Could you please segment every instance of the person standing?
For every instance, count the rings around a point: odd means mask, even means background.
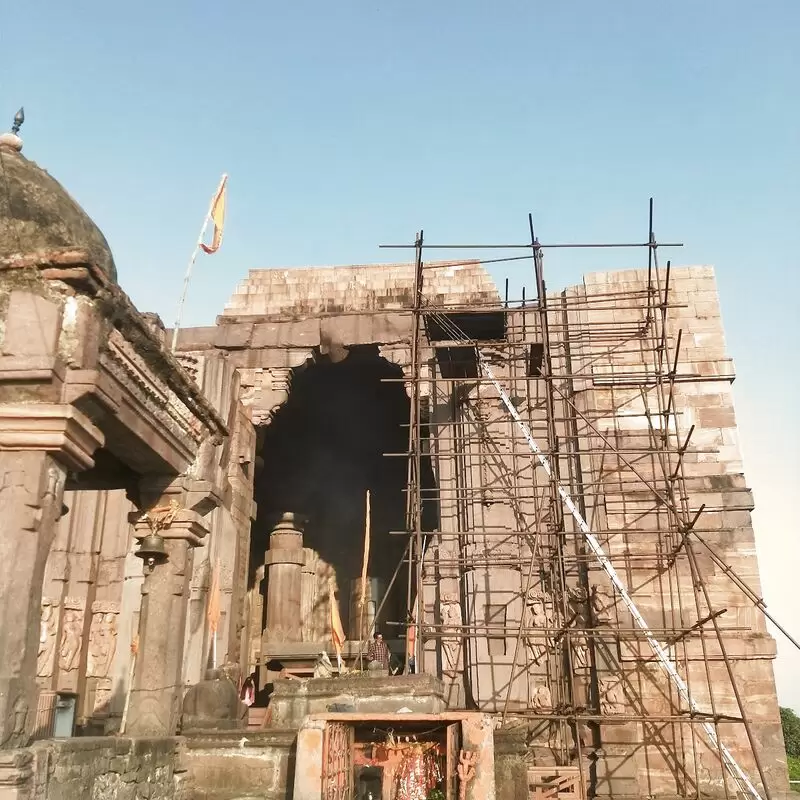
[[[382,634],[376,631],[374,634],[373,640],[368,647],[367,658],[370,665],[376,662],[380,664],[381,669],[389,670],[390,656],[390,652],[388,646],[384,640]]]

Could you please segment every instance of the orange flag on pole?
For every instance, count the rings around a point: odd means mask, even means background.
[[[224,175],[216,194],[212,202],[209,217],[214,226],[212,241],[210,246],[200,242],[200,246],[205,253],[212,254],[218,250],[222,242],[225,218],[226,198],[227,175]]]

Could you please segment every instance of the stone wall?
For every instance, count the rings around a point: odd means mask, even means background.
[[[325,314],[348,314],[379,311],[406,310],[413,306],[415,267],[413,263],[397,264],[258,270],[251,270],[247,279],[240,284],[226,305],[224,317],[262,316],[280,318]],[[493,281],[479,261],[453,261],[427,262],[425,266],[424,297],[434,305],[475,305],[499,300]]]
[[[182,796],[177,790],[174,768],[177,761],[177,738],[160,739],[96,738],[82,738],[41,742],[33,747],[33,798],[51,800],[75,800],[80,797],[89,800],[177,800]]]
[[[128,603],[123,602],[126,567],[141,579],[141,566],[137,559],[127,562],[132,539],[128,519],[132,507],[123,490],[110,491],[67,491],[63,503],[68,510],[58,523],[55,540],[47,561],[43,591],[37,671],[37,682],[41,690],[74,693],[80,697],[76,718],[77,725],[103,733],[106,724],[115,727],[122,712],[128,672],[132,620],[138,613],[139,595],[127,596]]]
[[[247,797],[262,800],[291,800],[295,765],[294,758],[296,730],[259,732],[210,733],[200,736],[189,736],[182,743],[180,761],[182,799],[187,800],[242,800]]]

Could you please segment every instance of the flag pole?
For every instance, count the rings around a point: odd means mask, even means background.
[[[182,293],[179,301],[175,324],[174,324],[171,348],[173,352],[176,350],[179,331],[181,323],[183,309],[194,264],[207,230],[216,200],[227,179],[227,174],[223,174],[219,186],[213,195],[199,235],[191,256],[185,275],[183,284]]]
[[[359,612],[359,623],[358,636],[360,644],[359,647],[359,669],[363,668],[363,651],[364,637],[363,626],[366,587],[370,547],[371,517],[370,490],[366,489],[366,496],[365,523],[364,547],[361,578],[360,593],[358,604]]]

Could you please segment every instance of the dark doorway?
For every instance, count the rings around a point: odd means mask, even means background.
[[[317,551],[335,570],[340,596],[340,612],[347,627],[350,581],[361,574],[365,523],[365,503],[367,488],[371,495],[371,542],[369,574],[387,586],[403,554],[406,538],[389,532],[405,530],[407,471],[407,458],[386,453],[403,454],[408,448],[409,399],[402,384],[402,370],[381,357],[376,346],[351,347],[348,357],[336,364],[321,356],[294,373],[289,399],[262,434],[259,452],[263,465],[254,479],[258,516],[253,526],[251,568],[263,563],[271,528],[279,514],[293,512],[307,517],[304,545]],[[381,618],[403,622],[407,603],[407,567],[402,567]],[[424,529],[435,530],[439,520],[434,500],[424,510]],[[429,459],[424,461],[423,484],[431,497],[434,483]],[[396,628],[389,635],[402,632]]]

